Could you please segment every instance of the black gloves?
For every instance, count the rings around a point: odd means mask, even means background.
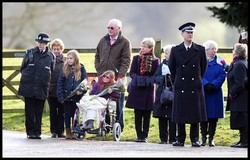
[[[216,91],[216,88],[213,84],[209,83],[207,85],[206,84],[204,88],[206,92],[210,93]]]

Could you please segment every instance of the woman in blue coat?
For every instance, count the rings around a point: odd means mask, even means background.
[[[153,110],[153,106],[155,97],[154,92],[154,76],[153,76],[159,65],[159,60],[154,54],[154,50],[155,42],[153,38],[144,38],[141,43],[141,49],[138,55],[134,55],[132,63],[130,70],[130,76],[132,80],[131,86],[129,90],[129,93],[126,104],[126,107],[130,108],[134,108],[135,120],[135,127],[137,135],[137,139],[136,142],[147,142],[148,134],[149,130],[150,122],[151,111]]]
[[[201,146],[205,146],[206,144],[207,135],[209,135],[209,146],[211,147],[215,146],[213,140],[215,133],[218,120],[218,118],[224,118],[223,94],[222,89],[222,84],[223,84],[225,80],[226,74],[223,67],[224,61],[221,57],[217,56],[216,54],[218,50],[217,44],[216,42],[212,40],[208,40],[203,44],[205,48],[208,63],[206,71],[202,81],[203,83],[205,97],[206,107],[207,116],[208,120],[200,123],[201,127],[202,141]]]

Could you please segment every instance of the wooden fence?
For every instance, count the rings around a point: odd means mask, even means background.
[[[12,81],[19,73],[20,75],[20,66],[2,66],[2,70],[5,71],[14,71],[14,72],[10,74],[7,78],[3,78],[2,76],[2,88],[6,86],[14,95],[2,95],[2,99],[4,100],[8,100],[21,99],[23,102],[24,100],[22,96],[17,95],[17,90],[12,86],[21,84],[20,83],[20,81]],[[25,51],[3,51],[2,54],[2,58],[20,58],[24,57],[25,53]],[[161,55],[163,52],[162,46],[162,42],[161,40],[157,40],[156,42],[155,49],[155,55],[159,58],[161,59]],[[94,54],[96,50],[96,49],[75,49],[81,54],[87,54],[85,53]],[[3,109],[2,111],[5,113],[13,113],[22,112],[23,114],[24,109]],[[219,48],[218,51],[218,53],[231,53],[233,48]],[[140,49],[141,48],[132,48],[132,52],[134,53],[138,53]],[[96,73],[92,72],[94,73],[87,73],[87,76],[90,77],[96,77]],[[64,52],[65,53],[72,49],[65,49]],[[224,97],[224,100],[226,100],[226,97]]]

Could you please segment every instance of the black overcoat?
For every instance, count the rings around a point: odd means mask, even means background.
[[[244,86],[244,81],[247,76],[247,61],[243,59],[238,59],[229,67],[227,75],[228,94],[230,94],[233,98],[234,99],[230,101],[228,98],[227,103],[226,111],[230,111],[247,112],[248,110],[248,92],[246,88]]]
[[[202,85],[202,79],[206,70],[207,64],[205,49],[203,46],[193,43],[189,51],[187,52],[183,42],[182,44],[176,46],[172,48],[171,53],[169,60],[169,66],[172,78],[174,81],[174,102],[172,106],[173,111],[172,112],[172,121],[176,123],[197,123],[207,121],[206,108],[205,106],[204,93]]]
[[[20,95],[24,97],[28,97],[33,98],[44,100],[49,97],[48,96],[49,86],[51,78],[51,73],[53,72],[55,65],[55,57],[53,53],[48,50],[48,47],[46,47],[46,50],[42,53],[41,54],[38,47],[35,47],[31,49],[28,49],[22,63],[21,68],[20,70],[22,75],[21,76],[20,83],[18,91],[18,95]]]

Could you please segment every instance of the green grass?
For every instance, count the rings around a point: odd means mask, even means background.
[[[238,142],[239,134],[237,130],[231,130],[229,124],[229,112],[225,112],[225,118],[219,119],[215,136],[214,140],[216,145],[223,146],[228,146],[234,143]],[[24,113],[2,113],[2,129],[12,130],[25,132],[25,120]],[[121,137],[121,141],[134,141],[136,138],[136,134],[134,124],[134,110],[132,109],[125,108],[124,112],[125,118],[125,127]],[[149,142],[153,143],[157,143],[160,141],[159,136],[158,119],[151,117],[150,125],[149,138]],[[94,54],[80,54],[80,62],[84,64],[87,72],[95,72],[94,65]],[[20,100],[3,100],[2,103],[2,109],[24,109],[24,103]],[[42,122],[42,134],[50,135],[50,131],[49,112],[44,112]],[[3,58],[3,66],[20,66],[23,58]],[[217,54],[224,58],[228,65],[230,63],[232,58],[230,54]],[[101,137],[96,135],[91,134],[87,134],[86,139],[101,140]],[[8,88],[4,87],[2,88],[3,95],[14,95]],[[187,135],[186,139],[186,143],[190,145],[189,134],[189,129],[190,125],[186,124],[186,131]],[[3,78],[6,79],[14,71],[3,71]],[[228,95],[227,94],[227,82],[225,81],[223,85],[224,96]],[[113,140],[112,134],[107,134],[106,140]],[[16,81],[20,81],[20,74],[12,80]],[[18,86],[13,86],[17,89],[18,89]],[[162,57],[164,56],[162,53]],[[136,53],[132,54],[135,55]]]

